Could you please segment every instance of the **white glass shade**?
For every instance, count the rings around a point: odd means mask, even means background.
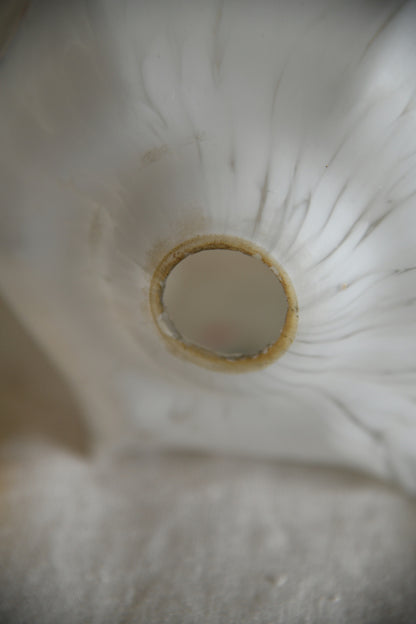
[[[214,451],[349,466],[368,471],[416,490],[416,36],[416,11],[414,2],[310,1],[109,1],[39,2],[30,10],[0,66],[1,205],[0,212],[0,285],[2,294],[62,370],[78,394],[97,437],[108,443]],[[202,369],[169,353],[156,328],[149,307],[149,288],[153,272],[165,254],[177,244],[198,235],[237,236],[261,247],[283,267],[294,285],[300,307],[296,339],[286,353],[266,369],[233,375]]]

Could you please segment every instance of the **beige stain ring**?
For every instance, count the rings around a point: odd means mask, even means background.
[[[182,243],[174,248],[162,258],[153,275],[150,287],[150,307],[155,324],[169,351],[177,356],[209,369],[224,372],[246,372],[266,367],[283,355],[288,349],[295,337],[298,321],[298,306],[295,291],[285,271],[263,250],[250,242],[236,237],[215,235],[196,236]],[[164,319],[163,295],[167,278],[176,265],[192,254],[209,250],[224,250],[237,251],[261,260],[275,275],[283,287],[287,302],[287,311],[285,321],[281,333],[275,342],[262,351],[254,355],[244,355],[236,357],[229,357],[217,354],[209,350],[187,342],[173,335]]]

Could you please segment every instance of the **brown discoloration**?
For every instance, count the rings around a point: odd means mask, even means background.
[[[159,240],[153,244],[152,248],[147,252],[144,268],[147,273],[152,274],[156,267],[160,261],[160,258],[165,256],[169,251],[169,243],[165,240]]]
[[[143,166],[147,166],[151,164],[155,163],[162,159],[168,152],[168,148],[166,144],[159,147],[156,147],[146,152],[142,157],[141,161]]]
[[[266,367],[283,355],[292,343],[296,333],[298,320],[298,307],[296,295],[292,285],[284,270],[279,266],[261,249],[250,242],[236,237],[216,235],[204,235],[195,237],[180,244],[163,256],[153,275],[150,287],[150,305],[153,319],[160,334],[171,352],[177,356],[193,362],[211,370],[227,372],[246,372]],[[231,358],[220,356],[207,350],[185,343],[169,334],[161,318],[164,311],[162,302],[165,283],[169,274],[176,265],[189,255],[202,251],[216,249],[225,249],[241,252],[251,256],[259,257],[276,275],[284,289],[288,303],[288,309],[284,325],[278,340],[266,350],[253,356],[244,356]]]
[[[191,413],[188,411],[177,411],[179,410],[171,412],[170,411],[169,416],[170,420],[176,424],[181,424],[190,421],[192,417]]]
[[[229,162],[229,166],[232,173],[235,174],[236,170],[236,163],[234,154],[233,153],[230,155]]]
[[[30,5],[30,0],[20,0],[10,1],[11,0],[1,3],[0,8],[0,60],[5,55],[6,51],[17,31]]]
[[[91,247],[96,247],[100,241],[102,237],[103,231],[103,225],[101,211],[100,209],[96,209],[93,213],[89,227],[88,234],[88,242]]]
[[[157,241],[147,253],[144,268],[151,276],[160,262],[160,259],[169,254],[171,250],[177,246],[180,239],[181,241],[194,238],[195,232],[200,232],[207,228],[207,220],[205,216],[201,214],[201,209],[197,207],[182,221],[175,222],[174,234],[167,239],[161,239]]]

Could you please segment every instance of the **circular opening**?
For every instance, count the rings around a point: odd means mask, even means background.
[[[201,365],[223,370],[244,369],[265,366],[278,357],[288,348],[295,335],[297,323],[297,311],[296,296],[284,271],[261,250],[250,243],[231,237],[198,237],[175,248],[164,258],[155,271],[151,286],[150,299],[153,316],[159,330],[171,348],[179,355],[183,355]]]
[[[253,356],[265,350],[277,341],[283,328],[288,306],[286,295],[282,285],[270,268],[257,258],[238,251],[219,249],[212,249],[191,254],[175,266],[166,279],[162,300],[165,312],[165,320],[178,338],[219,355],[231,357]]]

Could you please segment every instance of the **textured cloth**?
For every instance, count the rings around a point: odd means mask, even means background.
[[[272,624],[312,623],[409,624],[416,621],[416,507],[397,493],[374,482],[336,472],[303,469],[251,462],[192,457],[127,457],[96,464],[45,450],[43,456],[21,461],[18,467],[6,473],[6,492],[3,478],[0,553],[0,619],[1,623],[54,624],[199,623]]]

